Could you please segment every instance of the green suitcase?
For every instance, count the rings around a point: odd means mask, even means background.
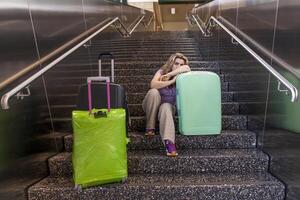
[[[179,75],[176,80],[176,103],[177,111],[179,119],[179,132],[184,135],[215,135],[221,133],[221,89],[220,78],[216,73],[204,71],[190,72]]]
[[[126,147],[127,143],[126,130],[126,114],[125,109],[121,108],[114,109],[110,109],[110,105],[108,103],[108,109],[91,109],[91,90],[90,81],[88,82],[89,98],[89,111],[73,111],[72,115],[73,135],[73,152],[72,157],[74,185],[84,188],[97,185],[122,181],[128,176],[127,165],[127,151]],[[108,102],[110,102],[109,84],[108,82],[107,90],[108,98]]]

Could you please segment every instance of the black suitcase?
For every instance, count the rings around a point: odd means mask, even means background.
[[[95,108],[99,109],[103,108],[107,108],[107,98],[105,98],[107,94],[106,93],[106,83],[102,83],[100,82],[94,83],[94,81],[91,85],[92,100],[93,104],[92,107]],[[121,85],[112,83],[110,84],[111,108],[122,108],[126,109],[127,107],[126,96],[124,88]],[[89,85],[85,84],[80,86],[79,93],[77,101],[77,110],[88,110],[88,86]]]
[[[124,108],[126,111],[126,129],[128,134],[128,124],[130,121],[128,108],[127,103],[126,93],[124,88],[121,85],[113,83],[110,83],[110,107],[113,108]],[[107,108],[107,98],[104,98],[107,96],[106,91],[106,83],[102,82],[95,82],[91,83],[91,93],[92,107],[98,109]],[[88,105],[88,84],[82,84],[79,89],[79,93],[76,106],[77,110],[89,110]],[[111,59],[111,78],[113,82],[114,80],[114,58],[112,54],[108,53],[104,52],[106,53],[101,53],[98,58],[99,60],[99,77],[94,77],[94,78],[98,79],[97,78],[101,77],[101,57],[104,56],[109,56]]]

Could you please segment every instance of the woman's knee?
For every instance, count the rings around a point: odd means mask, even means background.
[[[153,88],[154,89],[150,89],[147,93],[147,96],[154,97],[160,97],[160,94],[158,90]]]

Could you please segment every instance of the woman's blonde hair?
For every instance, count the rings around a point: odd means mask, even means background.
[[[184,64],[187,65],[188,65],[188,61],[187,57],[186,57],[181,53],[174,53],[176,54],[172,54],[167,61],[161,68],[161,69],[164,75],[165,74],[166,74],[172,70],[172,67],[174,63],[177,58],[184,60]]]

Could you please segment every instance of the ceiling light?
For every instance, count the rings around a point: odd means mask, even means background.
[[[175,12],[175,8],[171,8],[171,14],[173,14],[174,16]]]

